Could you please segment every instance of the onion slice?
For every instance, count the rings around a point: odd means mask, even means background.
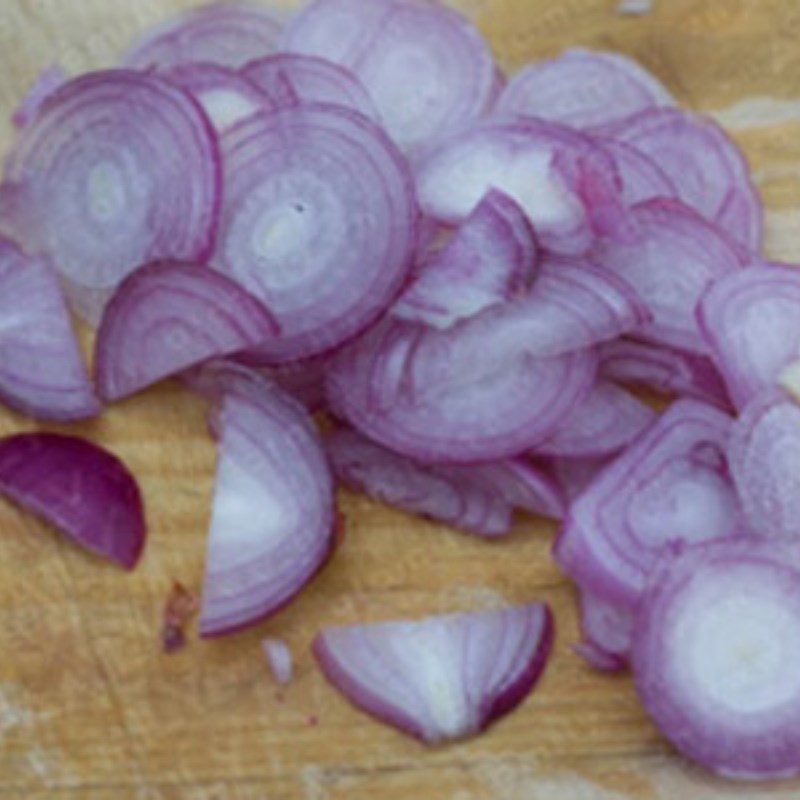
[[[580,604],[581,626],[583,636],[583,640],[572,649],[591,666],[600,672],[615,672],[625,669],[628,665],[632,643],[635,617],[631,610],[608,602],[604,598],[585,591],[580,591]]]
[[[205,62],[237,70],[251,60],[265,56],[275,51],[282,26],[281,21],[276,14],[265,9],[241,3],[218,2],[197,8],[149,33],[138,42],[125,58],[126,65],[132,68],[145,70],[154,68],[163,69],[191,62]]]
[[[228,382],[214,419],[219,438],[219,452],[200,618],[200,632],[203,637],[214,637],[249,627],[278,611],[302,589],[326,561],[333,548],[334,514],[333,484],[319,437],[307,412],[274,384],[241,372]]]
[[[692,400],[679,400],[671,405],[651,428],[599,475],[572,505],[555,547],[554,554],[559,565],[587,591],[599,595],[609,602],[630,608],[635,607],[650,571],[661,552],[680,543],[700,541],[742,534],[747,529],[729,470],[726,455],[732,418],[715,408]]]
[[[355,336],[374,321],[394,299],[409,271],[417,241],[417,209],[412,178],[405,160],[377,126],[355,112],[333,106],[305,105],[259,114],[241,123],[223,137],[226,196],[214,266],[241,283],[270,309],[281,327],[281,335],[267,342],[255,352],[263,362],[281,363],[327,351]]]
[[[644,153],[631,145],[610,137],[595,136],[595,141],[600,144],[614,160],[622,183],[622,195],[625,203],[632,206],[645,201],[658,198],[678,199],[678,191],[672,178],[652,159]]]
[[[57,278],[45,260],[29,258],[13,242],[0,238],[0,400],[21,413],[41,419],[65,421],[93,417],[101,411],[83,362]]]
[[[447,244],[423,265],[417,277],[392,310],[394,317],[427,324],[439,328],[447,328],[459,320],[473,316],[488,307],[521,296],[528,288],[536,265],[537,251],[534,233],[522,209],[503,193],[493,190],[488,193]]]
[[[94,72],[66,83],[45,101],[38,116],[25,128],[7,162],[2,223],[23,238],[30,250],[46,253],[65,279],[70,298],[81,315],[96,324],[104,305],[120,281],[140,264],[163,258],[203,261],[211,252],[217,219],[220,190],[219,158],[216,139],[203,112],[184,91],[153,75],[124,71]]]
[[[371,119],[379,121],[379,114],[372,100],[362,84],[348,69],[322,58],[288,53],[281,53],[250,62],[242,69],[241,74],[258,88],[266,98],[270,107],[275,109],[299,104],[316,103],[336,105],[352,109]]]
[[[800,774],[800,674],[795,667],[800,656],[800,550],[796,544],[742,540],[708,542],[661,561],[641,604],[634,633],[633,666],[635,684],[643,704],[661,730],[686,757],[726,777],[744,779],[780,778]]]
[[[327,679],[357,707],[429,745],[475,736],[519,704],[532,690],[546,664],[553,640],[553,623],[549,607],[540,603],[489,611],[439,616],[417,621],[397,621],[325,629],[316,636],[312,649]]]
[[[111,453],[83,439],[47,433],[14,435],[0,440],[0,493],[52,524],[73,541],[84,548],[127,569],[132,569],[138,561],[144,545],[146,530],[142,501],[137,483],[123,463]]]
[[[580,128],[594,127],[619,121],[645,109],[674,105],[675,101],[661,83],[635,61],[617,53],[587,50],[573,47],[556,57],[527,65],[512,78],[498,100],[495,113],[500,114],[541,118]]]
[[[123,282],[107,306],[95,343],[95,373],[99,392],[104,399],[111,401],[133,394],[159,381],[210,359],[228,355],[253,347],[278,334],[278,327],[264,307],[237,284],[214,270],[199,265],[176,262],[157,262],[138,269]]]
[[[703,354],[707,348],[700,334],[694,314],[694,310],[703,292],[713,280],[743,266],[740,255],[723,234],[689,208],[674,200],[652,200],[634,207],[631,213],[631,224],[624,239],[605,239],[593,254],[597,262],[629,282],[645,301],[654,315],[652,323],[643,327],[637,335],[652,342]]]
[[[495,87],[495,66],[488,46],[474,26],[462,15],[442,5],[416,0],[315,0],[288,23],[281,40],[282,51],[321,57],[348,68],[356,74],[374,101],[390,134],[405,149],[416,148],[455,127],[473,122],[489,107]]]

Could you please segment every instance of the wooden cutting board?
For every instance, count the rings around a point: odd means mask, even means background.
[[[173,384],[109,409],[95,422],[68,429],[108,446],[128,463],[142,483],[152,533],[140,569],[130,576],[81,553],[34,519],[0,503],[0,799],[53,800],[373,800],[569,800],[797,798],[800,785],[736,788],[688,770],[646,720],[627,678],[595,675],[569,650],[576,634],[573,592],[547,556],[554,527],[528,518],[504,541],[490,545],[345,494],[341,499],[349,533],[333,563],[289,609],[256,631],[211,644],[194,640],[179,654],[165,657],[158,648],[161,609],[173,579],[200,587],[215,451],[205,431],[203,405]],[[464,0],[461,5],[474,16],[508,69],[576,44],[621,50],[649,66],[686,105],[712,112],[731,129],[748,154],[767,204],[768,251],[775,259],[800,260],[800,7],[798,0],[657,0],[649,16],[619,16],[615,0]],[[467,744],[429,751],[356,712],[324,683],[308,652],[312,635],[323,625],[474,608],[544,599],[556,610],[557,648],[537,692],[488,734]],[[191,3],[173,0],[0,0],[0,100],[3,141],[12,135],[6,116],[40,68],[57,60],[72,72],[114,64],[130,36]],[[260,654],[259,639],[267,634],[286,638],[297,659],[297,678],[284,693],[276,691]],[[0,408],[0,434],[38,427]]]

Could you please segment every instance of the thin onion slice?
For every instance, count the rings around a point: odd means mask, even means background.
[[[316,103],[336,105],[352,109],[371,119],[379,121],[379,114],[371,98],[359,80],[346,68],[322,58],[297,54],[283,53],[270,56],[250,62],[242,69],[241,74],[260,89],[270,106],[275,109],[299,104]]]
[[[604,598],[581,590],[580,597],[581,626],[583,637],[582,641],[573,647],[574,651],[596,670],[603,672],[616,672],[626,668],[629,661],[635,618],[630,609],[617,606],[608,602]]]
[[[412,178],[405,160],[376,125],[357,113],[336,106],[304,105],[252,116],[223,137],[226,193],[214,266],[240,282],[272,311],[281,327],[281,335],[269,341],[255,353],[264,361],[281,363],[327,351],[358,334],[378,317],[394,299],[409,271],[417,241],[417,209]]]
[[[632,206],[645,201],[657,198],[678,199],[678,191],[672,178],[659,166],[657,162],[635,147],[619,140],[609,137],[595,136],[595,141],[600,144],[614,160],[622,182],[622,195],[625,203]]]
[[[327,679],[355,705],[379,720],[430,745],[476,735],[518,705],[530,693],[544,669],[553,641],[553,623],[549,608],[541,603],[489,611],[432,617],[419,621],[397,621],[325,629],[315,637],[313,651]]]
[[[12,117],[12,121],[16,127],[23,128],[35,118],[45,100],[68,80],[68,76],[59,65],[55,64],[43,69],[17,106]]]
[[[660,553],[676,544],[740,535],[747,529],[729,470],[726,455],[732,418],[715,408],[692,400],[678,400],[664,413],[650,429],[600,474],[572,505],[555,547],[554,555],[560,566],[587,591],[602,596],[606,601],[631,608],[635,607],[650,572]]]
[[[536,117],[580,128],[584,128],[613,123],[645,109],[674,105],[675,101],[659,81],[636,62],[618,53],[573,48],[565,51],[555,58],[528,64],[513,77],[499,99],[494,112],[500,114]]]
[[[601,346],[601,372],[606,378],[669,395],[690,397],[719,406],[724,409],[729,409],[731,404],[725,384],[710,358],[662,345],[658,346],[630,339],[620,339]]]
[[[272,638],[268,638],[261,641],[262,649],[269,665],[274,679],[280,685],[286,685],[291,682],[293,674],[293,661],[291,652],[285,642],[279,639]]]
[[[282,23],[276,14],[263,8],[240,3],[219,2],[197,8],[149,33],[135,45],[125,58],[125,65],[135,69],[163,69],[191,62],[206,62],[233,69],[237,69],[254,59],[268,55],[276,50]]]
[[[478,31],[464,16],[442,5],[413,0],[315,0],[288,23],[281,40],[281,50],[324,58],[353,70],[375,103],[390,134],[405,149],[416,148],[453,128],[473,122],[489,108],[495,88],[495,67],[490,50]]]
[[[83,439],[47,433],[15,435],[0,440],[0,493],[50,523],[80,546],[127,569],[132,569],[138,561],[144,545],[146,530],[142,501],[137,483],[123,463],[109,452]]]
[[[725,378],[731,397],[738,408],[742,408],[760,392],[776,388],[781,372],[800,357],[800,269],[779,265],[769,265],[730,274],[716,281],[704,294],[698,308],[699,326],[717,367]]]
[[[140,264],[163,258],[203,261],[212,250],[220,192],[219,156],[215,137],[204,114],[185,92],[156,76],[128,71],[96,72],[68,82],[47,99],[34,120],[24,130],[7,162],[2,223],[23,238],[30,250],[45,252],[64,278],[72,302],[87,320],[97,323],[108,298],[121,280]]]
[[[274,384],[243,372],[228,382],[214,418],[219,438],[217,470],[200,617],[200,632],[203,637],[215,637],[249,627],[277,612],[303,588],[327,560],[333,549],[334,513],[333,483],[319,437],[307,412]]]
[[[616,454],[640,436],[656,418],[655,412],[624,389],[608,381],[599,381],[584,402],[573,411],[550,439],[535,448],[536,455],[578,458],[598,458]]]
[[[652,323],[643,327],[638,335],[648,341],[702,354],[707,350],[698,328],[694,310],[703,292],[714,279],[733,271],[743,265],[737,250],[722,233],[689,208],[676,201],[652,200],[634,207],[631,212],[631,224],[624,239],[605,239],[593,254],[597,262],[629,282],[648,305],[654,315]]]
[[[265,308],[236,283],[210,268],[179,262],[156,262],[138,269],[122,283],[106,308],[95,343],[95,373],[99,392],[104,399],[111,401],[133,394],[165,378],[182,372],[207,360],[233,354],[253,347],[278,334],[278,327]]]
[[[686,757],[726,777],[744,779],[782,778],[800,774],[800,674],[795,666],[800,658],[800,550],[796,544],[742,540],[711,542],[687,548],[679,555],[661,560],[638,613],[634,635],[633,666],[635,684],[643,704],[663,733]]]
[[[537,249],[533,231],[522,209],[503,193],[494,190],[489,192],[446,245],[423,264],[417,277],[392,310],[394,317],[427,324],[439,328],[447,328],[459,320],[473,316],[488,307],[520,296],[526,291],[532,279],[537,259]]]
[[[0,400],[21,413],[41,419],[65,421],[93,417],[101,411],[83,362],[57,278],[45,260],[29,258],[13,242],[0,238]]]
[[[586,135],[562,125],[533,119],[491,120],[447,136],[426,152],[417,165],[417,180],[420,202],[424,213],[446,224],[457,224],[465,219],[491,188],[498,189],[513,198],[527,213],[544,248],[553,252],[569,255],[582,254],[590,248],[597,233],[614,233],[625,223],[626,213],[622,198],[622,184],[614,160],[601,144]]]

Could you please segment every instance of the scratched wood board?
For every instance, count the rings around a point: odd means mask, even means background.
[[[594,675],[569,649],[577,634],[573,592],[547,556],[555,527],[532,519],[521,521],[509,539],[489,545],[347,494],[340,497],[348,534],[334,561],[292,607],[256,630],[215,643],[192,641],[184,651],[168,658],[158,650],[161,607],[174,578],[199,588],[214,469],[214,449],[205,429],[203,404],[172,383],[110,408],[98,421],[63,429],[89,437],[118,453],[139,477],[146,501],[151,531],[145,558],[130,576],[83,554],[32,518],[5,504],[0,505],[0,797],[33,800],[284,800],[407,800],[629,800],[748,798],[797,798],[800,784],[736,787],[689,770],[645,719],[628,678]],[[712,113],[728,126],[745,150],[767,203],[767,250],[773,258],[800,261],[800,4],[793,0],[657,0],[648,16],[620,16],[612,0],[466,0],[460,5],[475,18],[507,69],[575,44],[616,49],[638,58],[661,78],[685,105]],[[555,652],[539,688],[518,710],[473,742],[430,751],[356,712],[323,681],[309,654],[309,643],[319,626],[477,608],[535,599],[551,602],[559,625]],[[131,36],[191,3],[174,0],[0,0],[0,137],[7,143],[12,133],[7,119],[16,100],[41,67],[57,61],[73,73],[114,64]],[[276,691],[260,654],[259,639],[267,634],[286,638],[297,660],[296,681],[283,693]],[[0,408],[0,434],[41,427]]]

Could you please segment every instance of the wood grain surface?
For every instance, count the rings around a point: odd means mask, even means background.
[[[109,409],[98,421],[69,429],[108,446],[128,463],[142,483],[151,530],[146,555],[137,571],[129,576],[80,552],[31,517],[0,503],[0,798],[35,800],[409,800],[716,800],[720,798],[798,798],[800,784],[738,787],[705,777],[683,765],[645,718],[627,678],[595,675],[569,650],[576,633],[573,592],[547,556],[554,527],[532,519],[524,520],[507,540],[489,545],[349,495],[340,498],[349,525],[346,541],[333,562],[292,607],[258,630],[209,644],[195,640],[179,655],[163,656],[157,643],[162,605],[174,578],[199,588],[214,466],[214,449],[205,432],[203,405],[176,385],[167,385]],[[460,5],[473,15],[508,69],[575,44],[617,49],[643,61],[684,103],[722,119],[746,150],[768,207],[768,253],[800,262],[800,3],[796,0],[657,0],[648,16],[618,16],[616,0],[465,0]],[[322,625],[478,607],[545,599],[554,606],[558,627],[557,648],[539,688],[521,707],[478,740],[432,752],[359,714],[326,685],[308,653],[313,634]],[[114,64],[131,36],[190,3],[174,0],[0,0],[0,134],[5,143],[12,134],[6,119],[22,91],[43,66],[58,60],[71,72]],[[259,652],[259,639],[267,634],[286,638],[297,660],[297,679],[284,693],[277,692]],[[0,435],[37,426],[0,408]]]

